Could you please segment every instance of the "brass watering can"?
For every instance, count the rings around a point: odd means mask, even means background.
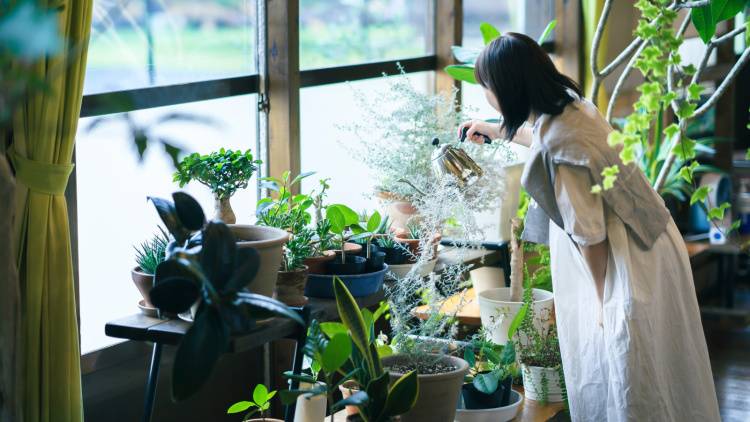
[[[483,176],[483,170],[463,149],[447,144],[440,145],[440,139],[434,138],[432,143],[436,148],[431,157],[433,172],[437,177],[442,177],[449,174],[455,177],[460,187],[465,187],[470,185]],[[491,144],[492,140],[487,136],[480,133],[476,133],[484,138],[484,144]],[[468,128],[464,127],[460,141],[464,143]]]

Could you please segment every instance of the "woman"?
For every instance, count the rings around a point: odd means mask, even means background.
[[[524,239],[549,244],[558,332],[572,419],[576,421],[720,421],[718,405],[687,252],[681,235],[661,200],[636,165],[623,165],[616,151],[607,145],[607,136],[612,130],[593,104],[583,99],[577,83],[558,72],[548,56],[535,41],[524,35],[509,33],[488,44],[476,62],[475,75],[489,102],[503,117],[501,125],[475,120],[461,124],[470,140],[482,143],[480,134],[507,139],[530,148],[531,156],[524,168],[522,183],[534,201],[527,214]],[[592,193],[592,186],[601,184],[603,168],[618,164],[619,173],[613,187],[598,194]]]

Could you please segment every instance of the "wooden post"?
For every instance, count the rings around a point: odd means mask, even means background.
[[[435,54],[437,58],[437,68],[435,80],[435,90],[437,93],[447,91],[453,88],[460,89],[460,82],[455,80],[442,70],[444,67],[455,63],[451,49],[452,46],[462,44],[463,27],[463,0],[435,0],[435,13],[434,26],[428,34],[431,32],[434,38]]]
[[[574,0],[556,0],[555,7],[558,24],[555,33],[555,53],[557,66],[560,71],[580,83],[583,79],[581,62],[582,22],[580,1]]]
[[[267,89],[265,95],[268,99],[267,124],[268,143],[267,150],[267,171],[270,176],[279,177],[285,170],[290,170],[293,176],[299,174],[301,166],[300,147],[300,111],[299,30],[299,0],[266,0],[266,18],[267,24],[266,49],[267,72],[265,76],[266,80],[261,82],[262,89]]]

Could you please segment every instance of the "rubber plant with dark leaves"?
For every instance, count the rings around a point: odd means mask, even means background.
[[[255,278],[259,264],[259,255],[253,248],[238,249],[235,240],[228,227],[221,221],[206,221],[203,211],[195,199],[183,192],[177,192],[172,195],[173,201],[150,197],[162,220],[174,239],[167,247],[167,259],[156,267],[155,284],[150,293],[153,304],[163,312],[181,313],[190,309],[193,304],[200,300],[193,324],[184,336],[176,352],[172,378],[172,396],[175,401],[182,400],[197,392],[207,379],[220,356],[227,349],[231,334],[250,330],[256,320],[277,316],[290,319],[304,325],[303,319],[295,312],[282,303],[268,297],[243,291],[245,287]]]
[[[363,389],[353,394],[348,398],[337,403],[336,407],[351,405],[359,407],[359,413],[351,418],[368,422],[384,422],[409,411],[415,404],[419,389],[417,374],[414,370],[405,374],[389,387],[390,375],[383,367],[380,357],[374,329],[374,322],[383,311],[383,307],[374,314],[366,310],[360,310],[359,306],[340,278],[334,277],[334,290],[336,298],[337,309],[341,318],[342,323],[324,323],[325,336],[319,341],[342,342],[341,348],[349,351],[345,360],[340,363],[338,371],[345,375],[336,387],[351,378]],[[320,338],[322,334],[319,329],[315,337]]]

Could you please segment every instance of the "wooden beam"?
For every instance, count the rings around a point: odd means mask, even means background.
[[[582,79],[581,49],[582,41],[581,33],[582,29],[581,8],[580,1],[574,0],[556,0],[555,7],[558,24],[555,33],[555,61],[558,68],[562,73],[581,83]]]
[[[463,0],[435,0],[435,6],[434,11],[435,15],[433,29],[427,33],[432,33],[434,38],[434,47],[437,60],[437,68],[435,80],[435,92],[443,92],[455,88],[460,89],[460,82],[455,80],[442,70],[444,67],[455,63],[451,49],[452,46],[462,44],[463,27]]]
[[[267,90],[265,94],[268,99],[267,126],[268,141],[267,166],[268,175],[277,177],[289,169],[293,175],[299,174],[301,165],[300,150],[300,99],[299,95],[300,82],[299,59],[299,0],[266,0],[266,19],[267,23],[266,52],[267,67],[266,80],[261,85]]]

